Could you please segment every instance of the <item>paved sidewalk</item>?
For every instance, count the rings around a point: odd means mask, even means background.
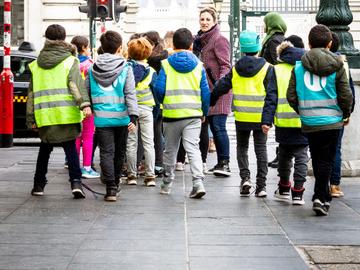
[[[124,186],[118,201],[114,203],[105,203],[102,197],[95,198],[89,191],[85,200],[72,200],[67,171],[63,168],[64,156],[61,148],[55,149],[52,155],[44,197],[32,197],[30,194],[38,147],[15,147],[8,149],[0,149],[0,269],[80,269],[165,270],[273,269],[360,269],[360,178],[347,178],[342,181],[346,198],[334,200],[328,217],[316,217],[311,209],[313,179],[309,177],[306,186],[306,205],[298,207],[275,201],[273,195],[277,181],[276,170],[269,168],[268,187],[268,198],[240,198],[239,193],[239,182],[233,124],[230,129],[233,176],[228,178],[207,177],[206,182],[207,195],[201,200],[188,199],[191,188],[191,179],[188,164],[185,172],[179,172],[170,196],[159,194],[159,187],[149,188],[142,186]],[[104,191],[104,187],[96,180],[83,180],[96,190]],[[269,159],[274,156],[275,143],[273,136],[269,140]],[[210,154],[208,166],[215,165],[215,154]],[[255,156],[250,154],[251,166],[255,172]]]

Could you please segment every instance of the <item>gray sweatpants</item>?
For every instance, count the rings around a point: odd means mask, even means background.
[[[171,182],[175,177],[174,173],[177,154],[181,139],[185,150],[188,156],[192,177],[193,182],[198,181],[204,179],[201,154],[199,147],[200,136],[201,126],[201,120],[196,118],[191,119],[186,119],[173,122],[163,122],[163,130],[165,142],[165,148],[163,156],[163,162],[165,171],[165,175],[164,182]]]

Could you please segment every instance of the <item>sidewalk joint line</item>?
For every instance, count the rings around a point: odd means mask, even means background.
[[[189,247],[188,232],[187,213],[186,188],[185,178],[185,174],[183,171],[182,175],[183,185],[184,203],[184,221],[185,237],[186,255],[186,262],[187,270],[191,270],[190,263]]]

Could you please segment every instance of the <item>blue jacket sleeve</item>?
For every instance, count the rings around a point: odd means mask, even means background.
[[[154,97],[159,101],[157,102],[163,103],[164,97],[165,97],[166,85],[166,75],[162,67],[153,86],[154,93]]]
[[[269,67],[266,77],[264,81],[264,85],[266,90],[266,94],[265,101],[262,113],[262,124],[268,125],[271,126],[274,120],[274,117],[276,110],[278,99],[277,89],[276,76],[273,67]]]
[[[201,93],[202,105],[202,109],[204,116],[207,116],[209,108],[210,102],[210,92],[208,82],[206,77],[206,73],[204,68],[203,68],[202,72],[201,85],[200,83]]]

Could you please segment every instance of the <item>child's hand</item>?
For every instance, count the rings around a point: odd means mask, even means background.
[[[134,132],[136,129],[136,125],[134,123],[130,122],[128,125],[128,132]]]
[[[271,127],[267,125],[262,125],[261,127],[264,134],[268,134],[269,131]]]
[[[85,107],[85,109],[84,107],[82,111],[84,116],[86,118],[87,118],[91,116],[92,114],[91,108],[89,107]]]
[[[343,125],[346,126],[349,124],[350,120],[350,118],[345,118],[347,119],[343,119]]]

